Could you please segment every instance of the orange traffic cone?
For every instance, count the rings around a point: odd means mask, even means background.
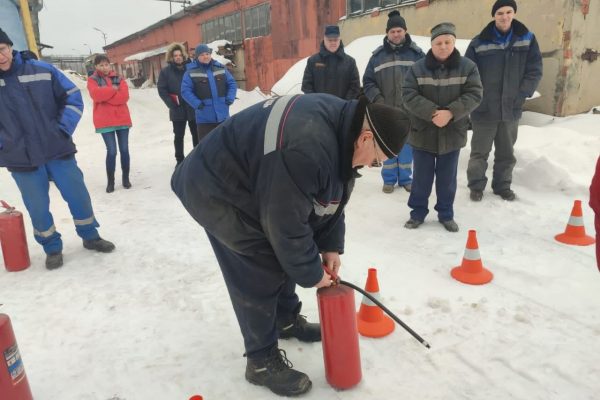
[[[189,398],[191,399],[188,400],[203,400],[203,397],[200,395],[195,395]]]
[[[385,336],[394,331],[395,327],[394,321],[386,315],[384,315],[382,310],[374,303],[364,295],[357,317],[358,332],[364,336],[376,338]],[[377,270],[374,268],[369,268],[365,291],[374,297],[379,301],[379,287],[377,279]]]
[[[485,284],[489,282],[493,279],[493,274],[483,266],[480,256],[475,230],[469,230],[465,251],[461,265],[456,267],[451,270],[451,276],[455,279],[466,284],[479,285]]]
[[[564,233],[556,235],[555,238],[559,242],[572,245],[578,245],[583,246],[595,244],[595,240],[593,237],[586,235],[583,219],[581,200],[575,200],[569,220]]]

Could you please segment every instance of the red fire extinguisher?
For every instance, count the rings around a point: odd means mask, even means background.
[[[10,319],[7,314],[0,314],[0,392],[2,400],[33,400],[32,395],[19,351],[13,331]]]
[[[348,389],[359,383],[362,377],[354,295],[353,289],[360,292],[379,307],[423,345],[430,349],[430,344],[407,325],[378,300],[367,292],[353,284],[340,279],[340,278],[323,264],[324,270],[332,277],[333,285],[326,288],[319,288],[317,292],[326,378],[331,386],[338,389]]]
[[[326,378],[329,384],[336,389],[348,389],[359,383],[362,377],[354,295],[354,291],[350,287],[339,285],[335,285],[325,288],[321,288],[317,290],[319,313],[321,326],[323,353],[325,366]],[[326,269],[329,274],[337,281],[337,276]]]
[[[3,255],[5,267],[7,271],[18,271],[26,269],[30,266],[30,261],[26,237],[23,220],[23,214],[12,207],[2,200],[0,200],[0,203],[6,210],[0,214],[0,243]]]

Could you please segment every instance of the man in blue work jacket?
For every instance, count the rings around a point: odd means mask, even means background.
[[[185,101],[195,110],[198,140],[202,140],[208,133],[229,117],[229,107],[234,102],[237,90],[237,86],[234,78],[225,66],[212,58],[212,50],[205,44],[199,44],[195,50],[196,60],[186,65],[186,71],[183,77],[181,87],[181,94]]]
[[[83,239],[83,246],[87,249],[102,252],[114,251],[114,244],[100,237],[97,229],[99,225],[94,215],[90,197],[75,158],[76,148],[72,140],[72,136],[83,112],[83,102],[79,89],[64,75],[52,65],[39,61],[29,52],[18,52],[12,49],[13,43],[5,32],[0,28],[0,167],[8,168],[20,191],[24,202],[32,221],[35,240],[42,245],[46,255],[46,268],[51,270],[61,267],[63,263],[61,235],[56,229],[49,207],[49,181],[53,181],[67,203],[72,214],[77,234]]]

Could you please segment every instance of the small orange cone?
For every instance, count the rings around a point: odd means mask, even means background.
[[[200,395],[195,395],[189,398],[191,399],[188,400],[203,400],[203,397]]]
[[[364,336],[376,338],[382,337],[387,335],[394,331],[395,327],[394,321],[386,315],[384,315],[382,310],[364,295],[357,317],[358,332]],[[374,268],[369,268],[365,291],[374,297],[379,301],[379,287],[377,279],[377,270]]]
[[[556,240],[562,243],[573,245],[585,246],[594,244],[595,240],[593,237],[586,235],[583,219],[581,200],[575,200],[569,220],[564,233],[555,236]]]
[[[482,263],[480,256],[478,244],[475,230],[469,230],[465,251],[461,265],[456,267],[451,270],[451,276],[455,279],[463,283],[475,285],[481,285],[490,282],[493,278],[493,273],[485,268]]]

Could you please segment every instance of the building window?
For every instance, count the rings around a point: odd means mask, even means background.
[[[201,24],[202,38],[205,43],[209,43],[221,39],[227,40],[233,43],[241,43],[242,39],[241,30],[241,15],[239,12],[233,14],[222,16],[205,22]]]
[[[415,3],[417,0],[347,0],[347,14],[357,14],[371,10],[375,8],[382,7],[389,7],[389,6],[406,4]]]
[[[244,10],[244,21],[245,31],[244,38],[249,38],[269,35],[271,30],[271,24],[270,17],[271,12],[270,3],[266,3]]]

